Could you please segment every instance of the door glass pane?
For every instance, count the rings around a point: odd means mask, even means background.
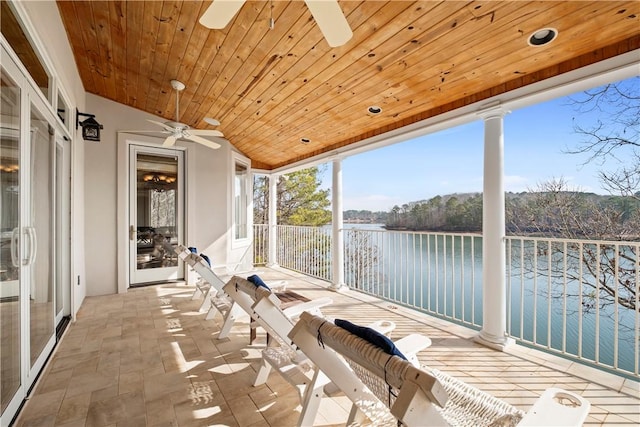
[[[137,269],[142,269],[178,266],[177,257],[174,250],[178,243],[177,229],[178,185],[178,158],[138,153],[136,158],[137,184],[136,220],[137,224]]]
[[[65,125],[68,123],[69,109],[65,101],[60,92],[58,92],[57,101],[57,114],[58,116]]]
[[[20,320],[19,253],[18,247],[19,227],[19,167],[20,91],[16,84],[6,75],[4,71],[0,69],[0,115],[2,119],[0,126],[0,264],[0,401],[2,413],[20,386]]]
[[[54,265],[52,261],[54,220],[53,201],[53,185],[54,181],[52,170],[53,165],[54,145],[53,137],[49,131],[50,127],[48,123],[36,109],[32,107],[30,124],[31,136],[31,227],[27,227],[27,252],[31,263],[32,273],[29,298],[30,306],[30,349],[31,363],[34,363],[53,334],[54,329],[53,296]]]
[[[56,260],[55,268],[56,272],[55,279],[55,311],[56,315],[62,311],[63,306],[62,285],[63,261],[64,245],[62,229],[63,225],[63,218],[65,213],[63,209],[64,181],[63,171],[64,173],[63,150],[62,146],[56,145],[55,156],[56,154],[56,163],[55,186],[56,190],[55,207],[56,231],[56,248],[55,252]]]
[[[234,211],[235,221],[235,239],[243,239],[247,238],[248,231],[247,216],[247,198],[248,168],[244,165],[236,162],[235,167],[234,193],[235,199]]]

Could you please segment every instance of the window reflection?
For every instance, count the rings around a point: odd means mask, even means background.
[[[2,69],[0,73],[0,86],[2,95],[0,99],[0,116],[2,120],[0,127],[0,281],[0,360],[0,406],[2,413],[20,386],[20,349],[21,345],[20,330],[20,305],[18,233],[19,229],[19,170],[20,90]]]
[[[178,163],[177,158],[144,154],[137,154],[137,269],[142,269],[178,266],[178,261],[174,249],[177,245],[177,209]]]
[[[247,210],[248,172],[248,168],[244,165],[240,163],[235,163],[235,170],[234,189],[235,195],[234,213],[235,219],[235,239],[243,239],[248,237]]]
[[[35,107],[32,107],[30,124],[31,136],[31,153],[33,166],[31,170],[31,227],[27,227],[28,246],[33,274],[30,289],[30,339],[31,363],[33,364],[41,353],[54,332],[54,308],[53,304],[54,265],[52,261],[54,224],[53,187],[54,179],[52,167],[54,162],[55,146],[53,136],[49,124]]]

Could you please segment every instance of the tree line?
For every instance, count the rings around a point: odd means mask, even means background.
[[[637,240],[640,234],[640,198],[633,196],[598,195],[571,189],[565,180],[561,178],[548,181],[529,191],[518,193],[505,193],[505,218],[507,234],[583,239]],[[389,229],[403,229],[419,231],[466,232],[481,232],[483,203],[481,193],[437,196],[425,201],[415,202],[393,207],[389,213],[385,226]]]

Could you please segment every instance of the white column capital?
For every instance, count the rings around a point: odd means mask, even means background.
[[[506,109],[498,102],[494,103],[487,104],[482,107],[475,113],[484,120],[487,120],[497,118],[502,118],[511,111]]]

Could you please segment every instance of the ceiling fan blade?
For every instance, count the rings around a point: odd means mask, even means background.
[[[229,23],[237,13],[244,3],[244,0],[213,0],[210,6],[200,18],[199,22],[204,26],[211,29],[221,29],[227,26]]]
[[[162,145],[165,147],[170,147],[174,145],[177,139],[175,136],[171,135],[166,138]]]
[[[221,145],[217,143],[202,137],[195,135],[189,134],[184,137],[190,140],[201,144],[213,149],[219,149]]]
[[[158,134],[156,133],[167,134],[171,134],[174,132],[170,132],[165,130],[142,130],[138,129],[136,130],[118,130],[117,132],[131,133],[138,134],[144,134],[151,133]]]
[[[174,130],[173,128],[169,126],[164,123],[153,120],[147,119],[149,122],[153,123],[162,127],[168,131],[173,132]]]
[[[196,135],[213,136],[222,137],[224,136],[222,132],[217,130],[204,130],[190,129],[187,131],[189,134]]]
[[[354,35],[341,9],[336,0],[304,0],[330,47],[337,47],[343,45]]]

